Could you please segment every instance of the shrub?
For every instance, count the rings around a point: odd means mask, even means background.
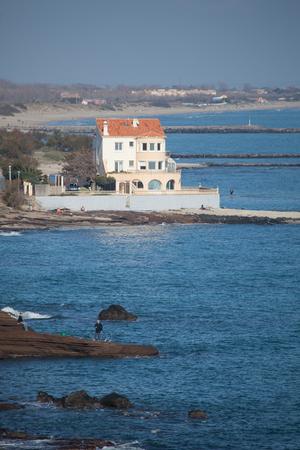
[[[97,176],[95,180],[97,186],[104,190],[109,191],[114,191],[116,186],[115,178],[113,177],[107,176],[109,177],[103,176]]]
[[[11,183],[7,183],[3,196],[3,200],[6,205],[17,209],[21,208],[25,201],[25,198],[23,192],[19,190],[19,186],[17,181],[13,180]]]

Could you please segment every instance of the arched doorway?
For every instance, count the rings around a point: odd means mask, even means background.
[[[173,180],[169,180],[166,185],[166,189],[169,190],[174,190],[175,186],[175,180],[171,179]]]
[[[143,189],[144,187],[143,183],[139,180],[133,180],[132,182],[135,187],[139,189]]]
[[[154,180],[156,179],[152,180],[148,183],[148,189],[151,190],[161,190],[161,182],[158,180]]]

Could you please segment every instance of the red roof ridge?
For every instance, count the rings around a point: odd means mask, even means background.
[[[96,118],[96,124],[100,134],[103,135],[104,122],[106,121],[108,126],[108,136],[133,137],[158,137],[162,138],[165,136],[163,128],[161,126],[159,118]],[[136,126],[133,125],[136,120]]]

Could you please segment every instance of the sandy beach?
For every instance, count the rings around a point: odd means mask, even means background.
[[[19,128],[23,129],[40,128],[53,121],[59,121],[76,120],[100,117],[115,117],[142,116],[149,115],[153,116],[174,114],[195,113],[199,114],[204,113],[214,113],[230,111],[234,112],[237,111],[266,110],[275,109],[300,108],[300,101],[290,102],[280,101],[261,104],[257,103],[247,103],[238,105],[224,104],[198,107],[182,106],[166,108],[158,107],[152,107],[141,105],[135,106],[131,106],[118,110],[113,111],[103,110],[93,106],[58,104],[32,104],[26,105],[28,109],[12,116],[0,116],[0,127],[5,128]]]

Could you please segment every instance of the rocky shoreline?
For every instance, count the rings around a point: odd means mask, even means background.
[[[300,212],[255,211],[223,209],[213,210],[186,210],[159,212],[110,211],[94,211],[81,213],[79,212],[61,211],[59,215],[54,212],[46,211],[20,211],[3,207],[0,211],[0,232],[5,232],[39,230],[46,230],[64,227],[70,228],[85,227],[114,226],[143,225],[170,224],[256,224],[260,225],[271,224],[281,224],[300,223]]]
[[[155,347],[151,346],[132,344],[122,344],[110,342],[95,342],[91,340],[77,338],[75,337],[39,333],[31,330],[25,331],[22,325],[18,324],[16,319],[4,312],[0,310],[0,359],[35,357],[87,357],[110,358],[133,357],[143,357],[156,356],[159,352]]]
[[[24,441],[28,444],[32,444],[32,448],[38,448],[58,450],[94,450],[109,447],[115,448],[115,443],[111,441],[102,439],[88,438],[81,439],[77,438],[76,439],[70,438],[57,438],[41,435],[33,435],[20,431],[14,431],[0,427],[0,445],[5,443],[5,449],[11,443],[14,447],[18,444],[23,447]]]

